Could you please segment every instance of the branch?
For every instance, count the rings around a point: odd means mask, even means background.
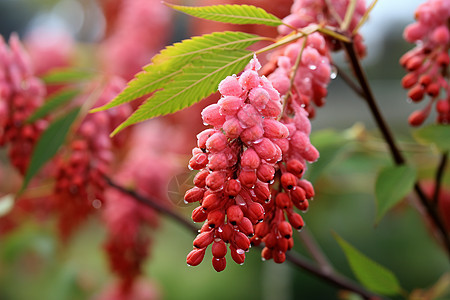
[[[438,204],[440,191],[442,180],[444,174],[448,159],[448,152],[446,152],[442,154],[442,155],[440,163],[436,173],[435,180],[435,187],[433,195],[433,204],[436,206]]]
[[[357,284],[340,275],[330,273],[318,267],[295,252],[286,253],[286,259],[295,265],[328,282],[342,289],[351,291],[360,295],[365,299],[377,299],[380,297],[375,294],[373,294]],[[193,224],[175,211],[160,204],[158,200],[148,197],[146,197],[133,190],[124,187],[116,183],[105,175],[106,182],[112,187],[132,197],[141,203],[171,218],[190,230],[194,235],[198,235],[198,228]]]
[[[334,65],[339,75],[348,86],[358,95],[362,98],[365,99],[365,95],[359,86],[356,85],[350,77],[349,75],[344,72],[341,68],[336,65]]]
[[[196,235],[198,234],[198,229],[193,223],[177,213],[173,210],[167,207],[160,204],[158,200],[149,197],[145,197],[142,195],[131,189],[126,188],[116,183],[111,179],[105,176],[104,178],[109,185],[125,194],[129,195],[135,199],[139,202],[155,210],[160,213],[169,217],[178,222],[191,231]]]
[[[314,238],[306,229],[307,228],[303,228],[302,232],[298,234],[298,235],[301,239],[305,247],[311,255],[313,259],[317,262],[321,269],[323,273],[330,274],[334,273],[334,269],[333,267]]]
[[[379,109],[370,87],[366,76],[363,70],[355,50],[353,42],[343,44],[353,69],[363,92],[367,103],[374,118],[387,144],[396,165],[405,165],[406,161],[403,155],[399,149],[388,126]],[[446,251],[450,258],[450,239],[441,218],[438,214],[435,206],[425,195],[418,182],[415,182],[414,189],[422,205],[424,206],[429,217],[436,227]]]

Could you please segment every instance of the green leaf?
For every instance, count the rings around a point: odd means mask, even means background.
[[[433,124],[421,128],[414,131],[413,134],[414,138],[420,143],[426,145],[433,145],[437,147],[440,151],[445,152],[450,150],[450,125],[443,125]]]
[[[318,131],[311,134],[311,144],[315,146],[320,154],[320,158],[309,167],[308,172],[307,178],[312,182],[318,179],[323,172],[327,168],[342,154],[349,144],[349,140],[344,136],[345,132],[339,132],[329,129]]]
[[[64,142],[67,134],[72,124],[75,120],[81,108],[75,108],[64,116],[56,120],[48,126],[48,127],[42,134],[34,149],[29,166],[26,173],[21,189],[21,192],[23,192],[32,178],[41,168],[49,160],[55,155],[60,147]]]
[[[65,89],[56,93],[47,99],[45,103],[34,112],[27,120],[27,122],[31,123],[39,119],[44,117],[51,112],[65,103],[71,100],[79,94],[81,90],[75,89]]]
[[[55,84],[74,83],[91,79],[96,74],[91,70],[80,69],[70,68],[62,68],[58,69],[53,69],[42,77],[43,81],[47,84]]]
[[[165,4],[174,9],[199,18],[221,22],[225,23],[240,24],[261,24],[271,26],[278,26],[283,24],[282,20],[275,16],[265,11],[264,9],[249,5],[219,5],[196,7],[174,5],[165,3]]]
[[[359,281],[362,284],[369,290],[375,293],[386,295],[393,295],[401,293],[402,289],[395,275],[389,270],[367,257],[335,233],[334,234],[335,238],[344,252],[351,268],[356,277]]]
[[[413,188],[416,177],[416,170],[410,167],[405,165],[401,166],[390,166],[383,169],[381,171],[378,175],[375,185],[375,193],[377,204],[377,210],[376,223],[378,223],[384,215],[390,209],[403,199]]]
[[[183,69],[182,73],[171,82],[167,83],[163,90],[157,92],[148,100],[143,104],[124,122],[113,131],[112,136],[128,126],[158,116],[175,112],[196,103],[217,90],[218,84],[228,75],[237,73],[243,69],[248,63],[254,52],[243,50],[234,50],[224,51],[211,51],[210,53],[203,55],[198,59],[193,61]]]
[[[152,64],[147,65],[142,72],[138,73],[134,79],[128,83],[128,85],[117,97],[107,104],[94,109],[90,112],[95,112],[105,110],[131,101],[162,88],[176,77],[182,74],[182,70],[188,66],[193,60],[213,51],[223,51],[243,49],[266,38],[250,34],[239,32],[215,32],[183,41],[167,47],[152,59]]]

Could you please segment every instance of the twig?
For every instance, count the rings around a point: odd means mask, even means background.
[[[365,96],[363,92],[360,87],[355,84],[348,74],[341,69],[341,68],[336,65],[334,65],[338,73],[338,74],[351,89],[357,94],[364,99],[365,99]]]
[[[361,286],[342,276],[334,273],[330,273],[317,266],[293,251],[290,251],[290,253],[286,253],[286,259],[298,267],[303,269],[320,278],[338,287],[339,288],[351,291],[360,295],[365,299],[382,299],[376,295],[366,290]],[[148,197],[146,197],[133,190],[124,187],[116,183],[108,177],[105,177],[106,182],[112,187],[132,197],[141,203],[156,210],[157,211],[171,218],[187,228],[195,235],[198,234],[198,228],[193,224],[175,211],[160,204],[159,204],[158,200]]]
[[[442,179],[444,174],[448,159],[448,152],[446,152],[442,154],[440,163],[436,173],[435,180],[435,186],[433,196],[433,202],[435,206],[438,204],[440,191],[442,182]]]
[[[348,290],[358,294],[365,299],[369,299],[373,300],[378,299],[382,299],[381,297],[366,290],[360,286],[341,275],[335,274],[329,274],[325,272],[321,269],[316,267],[315,265],[304,258],[299,254],[291,251],[286,253],[286,259],[298,267],[305,270],[318,277],[342,289]]]
[[[298,235],[301,239],[304,245],[313,258],[318,264],[323,272],[327,274],[332,274],[334,273],[334,269],[333,267],[314,238],[308,231],[305,227]]]
[[[406,161],[398,147],[388,126],[381,113],[371,90],[366,76],[362,68],[354,47],[353,41],[349,43],[343,43],[345,49],[353,69],[363,92],[364,96],[377,125],[381,132],[383,137],[388,145],[391,154],[396,165],[405,165]],[[450,239],[441,218],[438,214],[436,208],[431,201],[430,202],[417,181],[414,186],[414,190],[418,196],[421,203],[425,208],[428,215],[436,227],[441,238],[441,240],[444,245],[448,256],[450,257]]]
[[[192,231],[195,235],[198,234],[198,228],[190,221],[189,221],[171,209],[167,207],[162,205],[155,199],[149,197],[145,197],[142,195],[131,189],[126,188],[116,183],[111,179],[107,177],[104,177],[107,183],[112,187],[132,197],[141,203],[152,208],[161,213],[175,220],[184,226]]]

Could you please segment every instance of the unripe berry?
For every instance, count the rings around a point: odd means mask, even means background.
[[[253,224],[263,221],[264,217],[264,209],[262,205],[258,203],[254,202],[248,205],[247,213],[247,217],[251,220]]]
[[[311,199],[313,198],[315,194],[313,186],[310,182],[304,179],[299,181],[298,180],[297,185],[300,187],[305,191],[306,197],[307,199]]]
[[[217,126],[221,126],[225,121],[225,116],[220,113],[220,106],[217,104],[212,104],[203,109],[202,113],[201,113],[203,121],[208,124],[216,127]]]
[[[234,237],[234,242],[237,248],[246,251],[248,251],[250,246],[250,241],[246,235],[244,233],[240,232],[235,232]]]
[[[220,240],[221,241],[214,242],[211,249],[212,253],[213,256],[217,258],[221,258],[225,256],[227,252],[227,247],[224,241]]]
[[[212,260],[212,264],[214,268],[217,272],[221,272],[222,271],[226,268],[226,259],[225,257],[219,258],[213,257]]]
[[[191,203],[199,201],[203,199],[204,191],[204,189],[203,188],[195,187],[187,191],[186,192],[184,198],[185,201],[189,203]]]
[[[238,119],[233,117],[233,118],[228,119],[223,125],[223,129],[225,133],[225,134],[228,138],[233,139],[238,138],[244,129],[242,127]]]
[[[234,197],[238,195],[241,190],[241,186],[240,182],[234,179],[230,179],[232,180],[228,180],[225,185],[225,193],[230,196]]]
[[[204,197],[202,203],[201,203],[204,210],[207,211],[211,211],[215,209],[219,206],[221,202],[219,198],[216,194],[209,194],[208,196]]]
[[[193,249],[187,256],[187,264],[190,266],[195,266],[199,265],[202,261],[204,257],[206,249]]]
[[[256,87],[250,91],[249,95],[248,95],[250,102],[253,106],[259,110],[263,109],[270,100],[270,96],[266,90],[260,87]]]
[[[244,129],[240,135],[241,141],[245,143],[250,143],[248,142],[256,141],[262,138],[264,134],[264,130],[260,124],[258,124],[251,127]]]
[[[243,217],[241,221],[238,225],[239,230],[246,235],[246,236],[251,237],[255,234],[254,233],[253,225],[250,219],[246,217]]]
[[[216,132],[207,139],[206,143],[206,147],[209,151],[214,152],[219,152],[226,148],[227,143],[227,139],[225,135],[220,132]]]
[[[254,184],[255,185],[257,178],[257,176],[255,170],[244,170],[246,169],[242,170],[241,171],[239,175],[239,180],[243,186],[250,188],[253,188]]]
[[[205,182],[207,187],[212,191],[216,191],[222,189],[223,186],[225,182],[225,176],[223,173],[223,172],[218,171],[214,171],[207,176]]]
[[[260,81],[259,77],[257,72],[253,70],[247,70],[243,72],[239,78],[239,82],[243,89],[248,90],[255,88],[259,85]]]
[[[251,148],[247,148],[243,153],[241,157],[241,166],[245,168],[253,169],[257,169],[258,168],[260,163],[260,159],[257,153]]]
[[[303,174],[303,172],[305,168],[305,164],[300,161],[296,159],[291,159],[287,162],[286,167],[287,171],[291,173],[300,178]]]
[[[199,234],[197,236],[194,240],[193,243],[194,247],[201,249],[206,247],[213,242],[214,238],[214,231],[213,230],[206,232],[202,232]]]
[[[304,222],[301,216],[298,214],[294,212],[287,214],[289,222],[292,226],[294,228],[297,230],[301,230],[303,228],[304,224]]]
[[[241,221],[244,216],[244,215],[241,208],[237,205],[231,205],[227,210],[227,212],[228,222],[232,224],[232,225],[236,225],[241,222]]]
[[[225,215],[223,211],[221,210],[215,210],[213,211],[208,213],[207,215],[208,223],[209,227],[214,228],[218,227],[219,226],[224,223],[225,217]]]
[[[192,213],[192,220],[197,223],[202,222],[206,220],[208,215],[207,214],[201,206],[195,208]]]
[[[279,264],[284,262],[286,258],[285,253],[285,252],[278,250],[273,250],[272,252],[273,260],[275,263],[279,263]]]
[[[289,197],[286,193],[278,193],[275,199],[276,206],[282,209],[286,209],[292,207],[292,203]]]
[[[202,149],[206,149],[206,142],[209,138],[211,136],[216,132],[214,129],[206,129],[198,134],[197,137],[197,142],[198,148]]]
[[[242,265],[244,263],[245,259],[245,252],[241,249],[237,249],[234,247],[230,245],[230,250],[232,259],[238,264]]]
[[[274,168],[270,165],[266,164],[261,164],[257,171],[257,178],[263,182],[268,183],[272,181],[274,176],[275,172]]]
[[[219,237],[226,243],[228,243],[231,241],[233,234],[234,230],[231,224],[227,223],[222,226],[218,228]]]
[[[231,116],[236,114],[245,102],[239,97],[233,96],[227,96],[219,100],[218,104],[220,105],[220,110],[221,114],[225,115],[229,115]]]
[[[264,135],[265,137],[273,139],[284,139],[288,137],[289,133],[289,132],[286,126],[278,121],[273,119],[264,119],[263,121]]]
[[[219,83],[219,85],[218,89],[221,94],[225,96],[237,96],[237,97],[241,95],[242,91],[241,85],[240,85],[238,80],[237,77],[233,76],[227,76],[226,78]]]
[[[297,177],[291,173],[287,172],[285,172],[281,177],[281,185],[282,185],[284,189],[291,190],[296,186],[297,181]]]
[[[260,222],[262,223],[258,223],[255,227],[255,233],[257,237],[262,238],[266,236],[269,233],[270,229],[269,224],[266,222]]]
[[[280,233],[285,239],[289,239],[292,235],[292,229],[291,224],[285,221],[281,221],[283,222],[278,223],[278,229]]]
[[[267,247],[264,247],[262,251],[261,252],[261,256],[263,260],[270,260],[272,257],[272,250]]]

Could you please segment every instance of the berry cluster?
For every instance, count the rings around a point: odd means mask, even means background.
[[[300,215],[294,211],[294,207],[302,211],[306,211],[309,206],[308,199],[312,199],[314,195],[313,185],[302,177],[306,168],[306,161],[313,162],[318,159],[319,154],[316,148],[310,143],[309,136],[311,128],[307,113],[304,109],[299,106],[294,104],[295,110],[295,114],[293,118],[284,116],[282,122],[285,124],[289,131],[288,143],[283,150],[283,161],[278,163],[278,169],[276,173],[278,188],[273,188],[272,195],[275,200],[269,202],[264,205],[265,213],[264,221],[256,226],[255,231],[255,235],[252,239],[252,244],[259,245],[262,241],[266,245],[262,252],[262,258],[265,260],[273,258],[274,262],[281,263],[285,261],[285,252],[291,249],[294,242],[292,238],[292,227],[297,230],[301,230],[304,225],[304,221]]]
[[[313,0],[295,0],[295,1],[291,8],[291,14],[282,20],[283,22],[297,28],[302,28],[312,24],[324,24],[333,27],[339,28],[345,17],[350,1],[348,0]],[[347,30],[346,34],[350,34],[353,38],[356,50],[360,57],[365,56],[366,50],[360,34],[353,35],[353,31],[356,27],[365,13],[366,9],[365,0],[358,0]],[[340,50],[341,45],[336,39],[327,36],[328,47],[334,51]],[[283,25],[279,27],[280,34],[285,35],[292,31],[292,28]]]
[[[73,229],[91,213],[101,206],[104,200],[103,192],[106,184],[103,177],[108,170],[113,158],[113,143],[108,134],[129,114],[130,110],[129,106],[122,106],[115,109],[88,115],[77,130],[67,150],[67,157],[58,157],[55,163],[56,175],[56,182],[53,197],[53,203],[56,213],[60,215],[59,222],[62,237],[68,237]],[[103,104],[117,95],[124,86],[124,82],[118,78],[113,78],[104,88],[98,100],[97,105]]]
[[[277,58],[277,67],[274,72],[269,75],[268,78],[281,95],[285,95],[289,92],[290,86],[290,79],[292,71],[298,56],[301,55],[297,71],[293,80],[293,88],[290,94],[292,101],[296,102],[307,110],[311,119],[315,114],[315,110],[312,103],[319,107],[324,105],[327,93],[327,89],[330,79],[333,75],[330,63],[329,53],[327,45],[323,36],[318,33],[314,33],[284,48],[282,53]]]
[[[38,138],[47,125],[47,121],[41,120],[35,123],[26,124],[26,119],[31,116],[34,110],[44,102],[45,88],[42,82],[33,75],[30,59],[24,50],[17,36],[12,34],[8,46],[0,35],[0,145],[8,145],[11,162],[19,171],[23,175],[27,169],[33,148]]]
[[[205,222],[193,243],[194,249],[187,255],[187,263],[193,266],[198,265],[203,259],[207,247],[212,243],[213,265],[216,271],[222,271],[226,266],[227,242],[233,259],[238,265],[245,261],[245,252],[249,250],[250,244],[249,238],[254,234],[253,226],[264,219],[264,204],[270,200],[269,184],[273,179],[276,163],[282,159],[282,146],[287,143],[288,129],[276,119],[282,110],[279,94],[266,77],[260,77],[257,72],[261,66],[255,56],[241,76],[229,76],[220,83],[219,90],[222,96],[218,103],[206,107],[202,113],[203,122],[214,127],[198,134],[198,147],[193,149],[193,156],[189,163],[191,169],[200,170],[194,178],[195,187],[186,192],[185,201],[189,203],[200,202],[200,206],[193,211],[192,217],[195,222]]]
[[[420,102],[427,94],[431,99],[423,109],[415,111],[410,115],[409,120],[410,125],[415,126],[421,125],[430,114],[433,103],[436,103],[437,119],[437,123],[448,123],[450,120],[450,87],[447,80],[448,75],[448,68],[450,61],[449,53],[450,43],[450,33],[448,25],[450,20],[450,6],[446,1],[438,0],[431,0],[424,3],[417,8],[415,16],[417,22],[407,26],[404,32],[404,38],[409,42],[416,43],[416,47],[411,50],[402,56],[400,63],[409,73],[402,79],[402,84],[405,89],[409,89],[408,96],[413,102]],[[441,97],[441,90],[444,91],[445,96]]]

